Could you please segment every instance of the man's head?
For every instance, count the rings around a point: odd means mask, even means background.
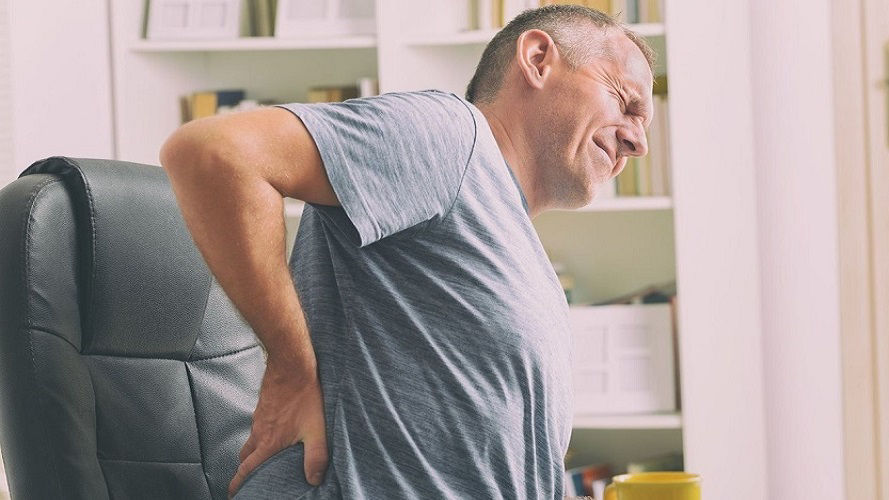
[[[648,151],[644,131],[652,117],[652,70],[654,54],[645,41],[609,16],[589,8],[575,5],[554,5],[523,12],[499,32],[486,48],[466,94],[466,99],[483,109],[492,109],[501,116],[508,116],[511,140],[522,142],[524,159],[534,172],[535,189],[548,208],[578,208],[592,201],[597,186],[620,173],[628,156],[642,156]]]

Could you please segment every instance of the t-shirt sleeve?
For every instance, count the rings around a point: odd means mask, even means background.
[[[445,216],[455,201],[475,141],[476,131],[475,117],[466,104],[454,94],[431,90],[414,92],[397,92],[333,103],[292,103],[275,105],[290,111],[302,120],[317,146],[331,185],[356,232],[351,232],[351,240],[361,247],[414,226],[431,223]]]

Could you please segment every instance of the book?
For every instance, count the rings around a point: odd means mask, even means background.
[[[639,196],[652,196],[652,163],[649,155],[646,156],[634,158],[636,165],[636,194]]]
[[[680,453],[669,453],[632,461],[627,464],[627,473],[653,472],[660,471],[684,471],[683,455]]]
[[[359,94],[358,97],[365,97],[374,96],[379,94],[379,87],[377,79],[372,77],[362,77],[357,80],[357,86],[359,90]]]
[[[638,10],[639,22],[644,23],[658,23],[663,22],[663,5],[662,0],[638,0]]]
[[[561,4],[574,4],[581,5],[612,15],[615,9],[615,5],[627,2],[634,2],[637,0],[540,0],[538,6]],[[625,7],[618,7],[622,10],[625,10]]]
[[[616,177],[617,187],[617,196],[635,196],[638,194],[637,187],[637,173],[639,160],[638,157],[629,157],[623,171]]]
[[[661,196],[668,196],[670,192],[670,153],[668,127],[668,111],[666,95],[655,95],[653,99],[654,117],[647,132],[648,146],[649,151],[647,155],[651,173],[650,180],[650,195]]]
[[[584,495],[591,496],[597,500],[603,499],[604,488],[611,479],[612,475],[612,465],[607,463],[602,463],[598,464],[591,464],[573,468],[565,471],[565,494],[570,496],[577,495]]]
[[[630,304],[665,303],[670,302],[671,297],[674,297],[677,293],[676,281],[672,280],[666,282],[649,285],[631,292],[627,294],[615,297],[591,304],[596,306]]]
[[[348,86],[337,86],[315,87],[309,89],[307,93],[306,101],[310,103],[331,102],[340,102],[349,99],[359,97],[360,90],[358,86],[354,85]]]
[[[633,0],[611,0],[610,10],[604,12],[608,13],[614,18],[623,22],[627,22],[626,20],[627,4],[633,2]]]
[[[234,107],[245,98],[245,91],[241,89],[225,89],[227,90],[203,91],[195,92],[180,98],[180,110],[183,123],[196,119],[216,115],[220,107]]]

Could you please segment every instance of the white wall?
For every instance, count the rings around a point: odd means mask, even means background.
[[[767,447],[769,476],[768,485],[769,499],[831,500],[844,498],[840,328],[839,323],[837,212],[834,136],[830,0],[753,0],[750,4],[750,32],[758,212]]]
[[[11,109],[13,154],[11,164],[0,166],[0,186],[10,182],[33,161],[55,155],[110,158],[114,156],[113,149],[107,5],[105,1],[78,2],[74,0],[47,2],[9,1],[9,46],[11,77]]]

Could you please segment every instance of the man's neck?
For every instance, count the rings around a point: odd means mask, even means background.
[[[508,121],[503,119],[499,108],[489,105],[481,105],[477,108],[483,113],[494,136],[502,155],[518,181],[527,202],[529,211],[529,216],[533,218],[540,214],[545,208],[543,201],[539,198],[541,194],[536,187],[540,185],[536,181],[531,160],[532,156],[524,136],[519,128],[506,125]]]

